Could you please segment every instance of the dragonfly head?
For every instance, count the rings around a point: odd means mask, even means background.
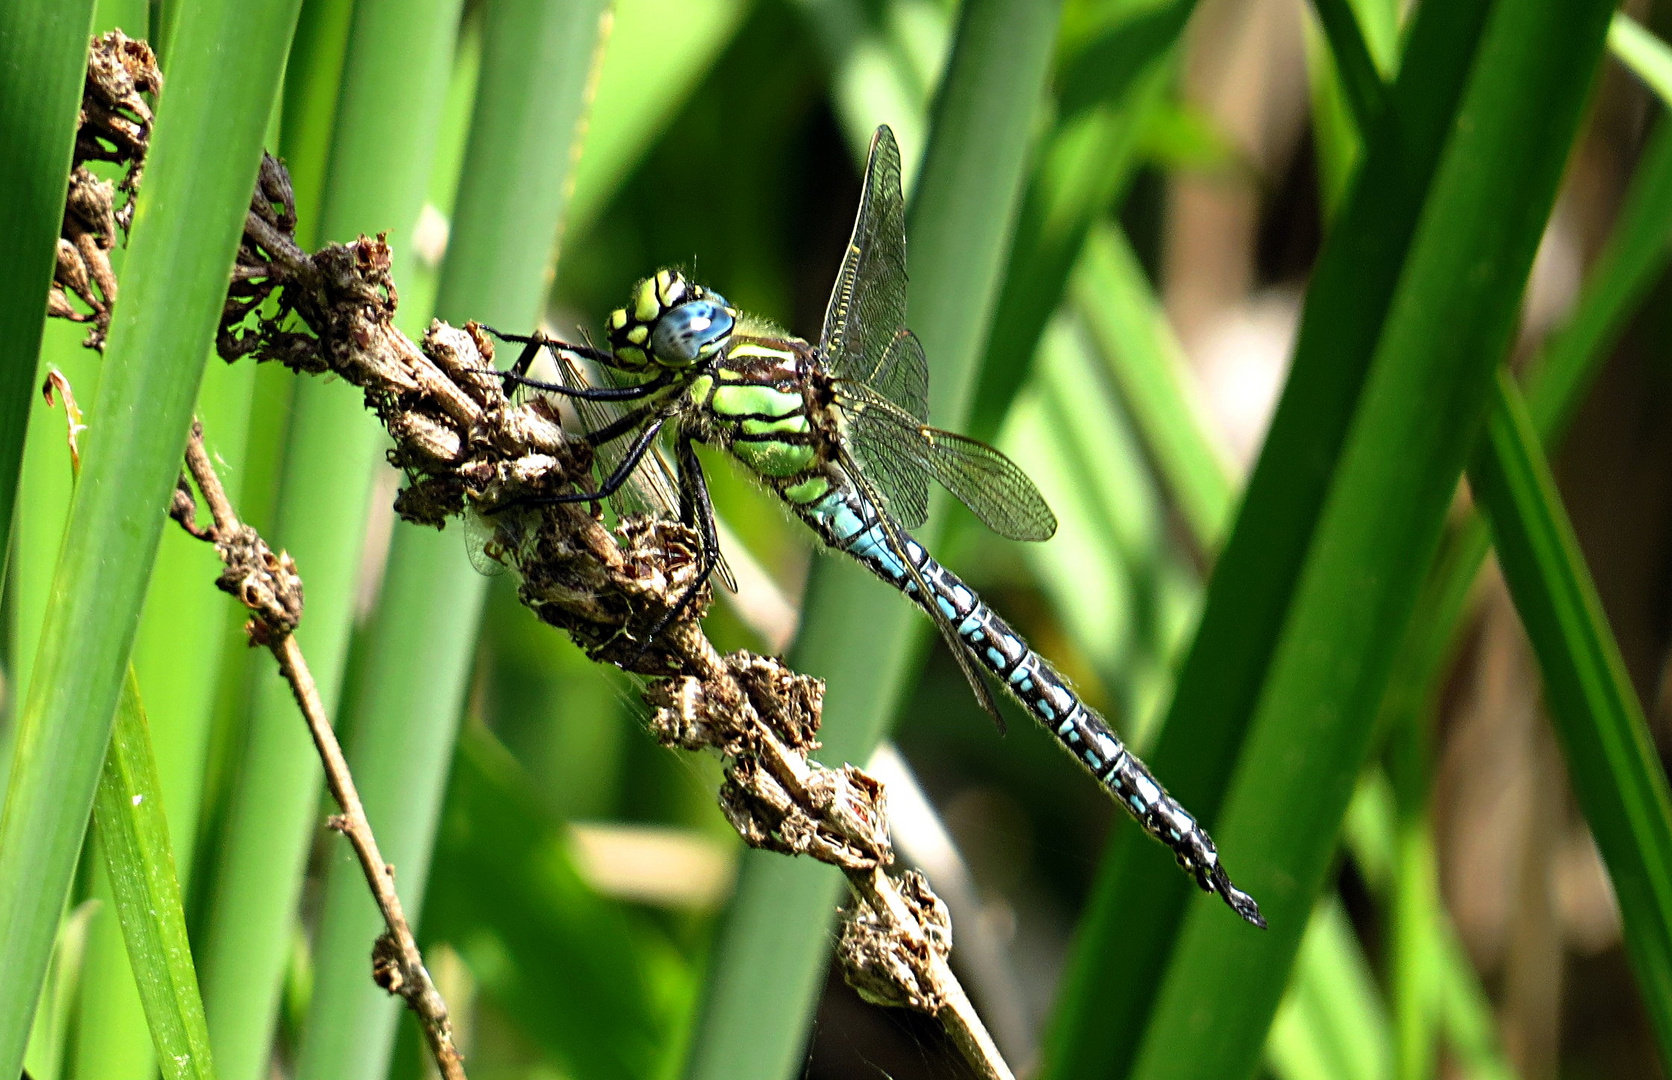
[[[727,347],[736,324],[737,313],[721,295],[689,280],[678,270],[663,269],[635,285],[630,304],[613,312],[607,321],[611,349],[618,366],[626,371],[646,372],[661,368],[683,370],[710,359]]]

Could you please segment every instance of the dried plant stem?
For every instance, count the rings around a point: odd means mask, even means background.
[[[846,913],[839,955],[850,982],[867,998],[881,1004],[909,1007],[935,1016],[966,1059],[984,1080],[1014,1080],[1010,1069],[947,961],[951,949],[950,924],[943,904],[929,892],[924,878],[912,871],[898,881],[887,872],[884,859],[865,867],[825,858],[841,867],[859,907]],[[817,809],[827,802],[823,777],[830,773],[790,746],[756,716],[759,760],[801,808]],[[707,681],[725,677],[725,662],[701,633],[686,636],[683,644],[692,650],[692,667],[705,673]]]
[[[360,388],[396,443],[389,459],[410,477],[395,506],[407,521],[438,527],[459,514],[472,513],[495,534],[487,550],[518,573],[520,600],[542,620],[565,630],[594,657],[645,677],[653,733],[670,748],[717,750],[729,760],[718,801],[741,838],[753,846],[831,863],[846,873],[854,901],[844,909],[838,955],[848,981],[868,1000],[934,1015],[981,1076],[1009,1080],[1007,1067],[948,965],[952,933],[945,908],[916,872],[893,875],[882,785],[852,764],[832,769],[813,760],[824,685],[764,656],[718,653],[701,629],[707,591],[646,646],[642,635],[665,622],[699,572],[697,537],[679,522],[631,516],[612,532],[585,505],[553,503],[540,497],[590,482],[591,449],[565,432],[546,401],[514,401],[493,371],[492,340],[474,324],[459,329],[435,321],[419,343],[394,329],[388,245],[379,237],[305,253],[294,243],[292,197],[281,165],[269,160],[260,175],[219,337],[221,356],[278,360],[303,373],[333,373]]]
[[[216,344],[224,358],[277,359],[301,373],[333,373],[361,389],[396,443],[389,459],[412,478],[395,507],[409,522],[437,526],[466,511],[496,523],[491,553],[519,572],[521,600],[541,619],[570,633],[594,657],[651,678],[644,697],[657,711],[651,726],[665,746],[719,750],[728,760],[720,808],[751,846],[817,858],[844,871],[854,900],[843,914],[838,956],[849,982],[870,1001],[932,1014],[983,1079],[1013,1080],[1007,1066],[948,964],[952,932],[945,906],[916,871],[893,876],[882,784],[850,764],[835,770],[813,761],[824,684],[745,651],[722,656],[698,622],[709,602],[681,603],[698,570],[696,537],[679,522],[631,517],[612,533],[584,505],[546,503],[530,513],[511,509],[589,479],[591,448],[566,434],[545,402],[515,402],[492,371],[493,343],[474,323],[461,330],[436,321],[419,344],[392,325],[397,300],[383,237],[332,246],[310,255],[294,243],[295,203],[284,167],[269,157],[262,163]],[[272,651],[305,719],[341,813],[328,820],[352,845],[387,928],[373,948],[373,978],[413,1009],[443,1078],[464,1080],[445,1002],[429,976],[294,631],[302,613],[302,584],[293,562],[238,520],[194,423],[184,460],[214,522],[200,528],[190,484],[183,476],[169,513],[189,534],[214,544],[225,569],[216,583],[250,609],[249,638]],[[143,165],[151,115],[141,96],[159,85],[149,49],[118,34],[96,41],[85,100],[84,157],[117,161],[129,170],[119,186],[74,176],[65,233],[50,314],[95,324],[88,346],[99,347],[117,285],[104,256],[127,219]],[[647,646],[639,637],[672,613],[681,615]],[[83,316],[68,301],[73,293],[92,311]]]
[[[183,484],[177,492],[173,515],[192,535],[214,543],[226,569],[217,584],[240,599],[254,614],[246,628],[254,643],[265,645],[273,654],[295,698],[320,757],[329,789],[342,812],[331,817],[328,825],[345,836],[353,848],[387,929],[373,948],[373,976],[384,989],[403,998],[417,1017],[440,1073],[447,1080],[466,1080],[461,1056],[454,1042],[447,1006],[428,973],[394,885],[394,870],[382,857],[344,755],[303,654],[292,632],[301,613],[301,582],[287,554],[274,555],[256,532],[240,523],[204,448],[201,425],[194,422],[185,457],[187,469],[211,512],[214,526],[200,530],[193,520],[195,505]]]

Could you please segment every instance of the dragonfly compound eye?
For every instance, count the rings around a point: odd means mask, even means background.
[[[685,367],[712,356],[725,346],[734,328],[734,318],[725,306],[710,300],[693,300],[673,308],[660,317],[650,337],[650,351],[657,361],[669,367]]]

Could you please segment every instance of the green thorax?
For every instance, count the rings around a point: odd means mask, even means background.
[[[797,339],[738,336],[713,367],[693,381],[689,390],[709,439],[725,446],[739,461],[765,479],[781,481],[802,475],[827,457],[825,433],[834,430],[818,389],[822,385],[811,348]]]

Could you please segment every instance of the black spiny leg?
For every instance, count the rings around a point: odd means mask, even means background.
[[[654,405],[647,404],[628,411],[602,427],[585,433],[582,438],[588,445],[595,448],[612,442],[639,427],[654,410]]]
[[[696,529],[699,539],[699,557],[697,578],[684,592],[677,601],[650,629],[634,653],[625,660],[623,664],[630,665],[639,659],[662,633],[687,611],[718,564],[719,544],[714,510],[701,466],[694,452],[692,436],[682,432],[676,445],[676,461],[678,465],[682,522]]]
[[[483,324],[484,330],[506,342],[523,344],[525,347],[511,368],[500,374],[504,381],[504,391],[509,395],[512,385],[519,385],[546,392],[593,401],[628,401],[650,396],[668,385],[672,380],[672,371],[664,370],[648,382],[620,387],[577,387],[527,378],[526,374],[542,348],[556,352],[561,349],[606,366],[612,364],[614,357],[590,346],[575,345],[557,340],[538,332],[533,335],[516,335],[503,333]]]
[[[666,421],[667,416],[659,416],[646,425],[634,443],[597,491],[544,496],[533,496],[517,500],[509,505],[524,506],[550,505],[600,501],[613,495],[626,481],[643,460]]]

